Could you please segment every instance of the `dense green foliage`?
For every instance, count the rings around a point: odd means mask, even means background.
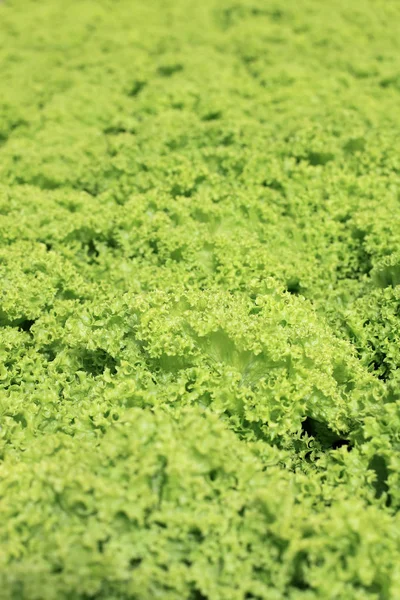
[[[400,4],[395,0],[199,0],[5,0],[0,6],[0,594],[1,600],[400,600],[400,138]]]

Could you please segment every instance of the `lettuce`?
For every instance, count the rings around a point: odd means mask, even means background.
[[[398,5],[378,0],[343,2],[233,0],[67,1],[5,0],[0,6],[0,494],[0,598],[7,600],[154,600],[397,600],[400,591],[399,328],[400,239],[399,204],[398,71],[396,64]]]

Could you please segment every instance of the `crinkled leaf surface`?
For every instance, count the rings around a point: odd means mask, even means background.
[[[400,136],[400,5],[394,0],[317,1],[313,0],[65,0],[4,0],[0,5],[0,599],[13,600],[400,600]]]

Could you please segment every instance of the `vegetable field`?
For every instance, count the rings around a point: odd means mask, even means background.
[[[0,5],[0,600],[400,600],[400,3],[395,0],[64,0],[4,0]]]

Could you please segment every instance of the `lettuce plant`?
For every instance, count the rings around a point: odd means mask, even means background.
[[[0,5],[0,598],[6,600],[396,600],[400,597],[400,355],[399,79],[398,52],[400,5],[391,1],[234,0],[97,0],[4,0]]]

